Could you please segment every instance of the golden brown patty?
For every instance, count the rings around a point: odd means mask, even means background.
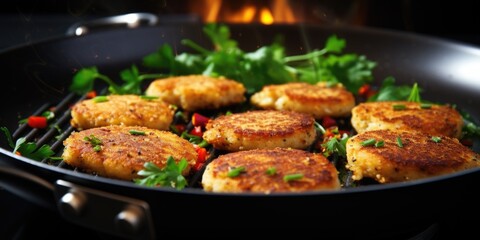
[[[347,168],[353,171],[353,180],[359,180],[365,177],[372,178],[381,183],[398,182],[417,179],[451,173],[480,166],[480,156],[469,148],[459,143],[458,139],[441,136],[439,142],[435,142],[432,135],[415,132],[380,130],[374,130],[357,135],[349,139],[346,146],[348,163]],[[384,147],[366,146],[362,146],[362,142],[373,138],[377,141],[384,141]],[[397,144],[397,138],[401,138],[402,148]]]
[[[146,162],[152,162],[162,169],[165,166],[167,158],[171,155],[177,163],[184,157],[189,163],[184,173],[185,176],[196,162],[197,154],[193,145],[186,140],[170,132],[150,129],[144,127],[122,126],[110,126],[90,129],[72,133],[64,142],[65,149],[62,156],[65,162],[72,166],[77,167],[87,172],[95,173],[102,176],[113,178],[129,180],[138,177],[137,172],[143,169]],[[95,151],[94,146],[91,142],[84,138],[97,138],[101,143],[99,151]],[[138,135],[130,133],[132,130],[145,133],[145,135]]]
[[[265,109],[287,110],[313,114],[316,119],[319,119],[326,116],[337,117],[349,116],[351,114],[351,110],[355,105],[354,95],[341,86],[327,87],[321,84],[315,85],[304,83],[286,83],[288,84],[276,85],[269,85],[264,87],[261,91],[254,94],[251,98],[251,103],[257,107]]]
[[[323,155],[310,153],[302,150],[277,148],[273,149],[260,149],[231,153],[220,156],[214,160],[207,166],[202,178],[202,184],[205,191],[220,192],[260,192],[264,193],[281,192],[296,192],[318,190],[335,190],[340,188],[340,185],[336,168]],[[242,166],[245,169],[237,176],[227,176],[231,170]],[[288,175],[298,175],[296,180],[287,181],[283,178]]]
[[[113,125],[138,126],[143,126],[155,129],[167,130],[173,120],[174,112],[168,104],[158,99],[145,99],[136,95],[110,95],[101,97],[107,101],[97,101],[93,99],[84,100],[74,105],[71,110],[71,125],[78,129],[87,129],[97,127]]]
[[[360,133],[371,130],[388,129],[395,130],[414,131],[423,132],[434,135],[444,135],[452,137],[460,137],[463,124],[462,116],[453,108],[445,105],[433,105],[429,108],[422,108],[420,103],[401,101],[393,102],[374,102],[362,103],[353,108],[351,122],[356,131]],[[405,106],[404,110],[395,110],[393,106]]]
[[[227,106],[244,102],[246,89],[241,83],[225,78],[216,78],[199,75],[191,75],[189,76],[181,76],[155,80],[149,85],[145,93],[147,95],[158,96],[164,101],[177,106],[186,111],[194,111],[204,109],[217,109],[221,107]]]
[[[206,141],[218,149],[230,151],[237,151],[262,148],[289,147],[299,149],[303,149],[312,144],[316,136],[316,131],[314,125],[315,120],[311,115],[307,114],[287,111],[265,110],[252,111],[221,116],[208,122],[203,137]]]

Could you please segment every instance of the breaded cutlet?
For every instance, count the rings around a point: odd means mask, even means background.
[[[316,119],[320,119],[326,116],[335,117],[341,117],[350,116],[351,110],[355,105],[355,99],[352,93],[347,90],[341,85],[337,85],[329,87],[322,83],[315,85],[296,82],[277,85],[268,85],[263,87],[262,90],[252,95],[250,102],[255,106],[264,109],[270,109],[294,111],[312,114]]]
[[[352,109],[351,124],[358,133],[362,133],[366,131],[383,129],[398,130],[422,132],[434,135],[443,135],[456,138],[460,137],[463,125],[463,118],[457,110],[448,105],[424,104],[415,102],[399,101],[390,101],[386,102],[373,102],[361,103]]]
[[[77,132],[73,132],[68,138],[64,140],[64,151],[62,155],[63,160],[68,164],[87,172],[111,178],[130,180],[140,177],[136,174],[144,168],[144,163],[151,162],[162,168],[166,165],[166,161],[168,157],[172,156],[177,163],[184,157],[189,163],[182,175],[188,175],[190,168],[197,162],[197,153],[193,145],[186,140],[170,132],[158,130],[137,126],[126,126],[112,125],[112,126],[93,128]]]
[[[256,110],[228,115],[223,115],[208,122],[206,126],[206,130],[203,134],[203,138],[217,149],[229,151],[239,151],[260,148],[266,148],[287,147],[299,149],[304,149],[311,145],[315,139],[316,135],[316,131],[314,125],[315,121],[312,115],[289,111],[263,110]]]
[[[168,130],[170,125],[173,121],[174,111],[168,104],[159,99],[143,98],[137,95],[108,95],[92,99],[83,100],[77,103],[72,107],[71,112],[72,118],[70,122],[72,126],[80,130],[111,125],[138,126],[145,126],[153,129]]]
[[[278,192],[297,192],[331,190],[338,190],[340,187],[337,171],[333,164],[321,154],[316,154],[301,150],[281,148],[273,149],[259,149],[230,153],[222,155],[215,159],[207,166],[202,178],[202,184],[205,191],[212,192],[255,192],[268,194]]]
[[[190,75],[186,76],[179,76],[162,79],[158,79],[152,82],[145,91],[145,94],[151,96],[157,96],[162,100],[168,103],[175,105],[185,111],[195,111],[207,109],[215,109],[236,104],[243,103],[246,99],[244,95],[246,90],[243,84],[233,80],[221,77],[217,78],[200,75]]]
[[[364,178],[371,178],[381,183],[399,182],[418,179],[452,173],[480,166],[480,156],[469,148],[461,144],[458,139],[439,135],[434,135],[417,132],[382,130],[375,130],[371,131],[367,131],[352,137],[346,142],[347,162],[346,167],[352,171],[354,180],[360,180]],[[379,142],[383,140],[383,146],[376,146],[371,142]],[[366,144],[369,140],[371,145]]]

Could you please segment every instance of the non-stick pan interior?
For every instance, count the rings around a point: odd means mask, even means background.
[[[265,44],[271,44],[277,36],[282,36],[289,55],[322,48],[327,37],[333,34],[346,39],[347,46],[345,51],[365,55],[379,64],[374,73],[376,84],[388,76],[393,76],[401,84],[412,84],[416,81],[423,90],[422,97],[432,101],[455,104],[458,108],[469,112],[478,123],[480,116],[478,105],[480,89],[479,71],[480,61],[480,49],[452,42],[402,33],[374,29],[286,25],[261,26],[253,25],[231,25],[232,37],[238,41],[241,48],[249,52]],[[27,117],[46,102],[57,103],[69,94],[68,87],[76,70],[95,65],[103,73],[110,76],[118,76],[119,71],[129,67],[132,63],[140,64],[141,59],[164,43],[170,43],[178,53],[190,50],[179,42],[186,37],[208,46],[209,42],[198,25],[176,25],[124,30],[115,30],[78,37],[68,37],[27,45],[0,53],[0,65],[2,69],[2,84],[0,124],[12,130],[17,128],[19,119]],[[1,137],[2,156],[1,164],[11,165],[53,182],[59,179],[66,179],[73,182],[98,189],[144,199],[150,203],[162,200],[161,206],[154,206],[152,211],[167,211],[169,205],[182,205],[189,211],[195,211],[199,214],[207,214],[210,208],[196,208],[196,206],[217,206],[238,204],[248,212],[269,206],[265,210],[268,217],[256,219],[258,223],[262,220],[271,220],[278,215],[277,209],[284,209],[284,216],[298,217],[316,215],[320,218],[323,210],[330,216],[337,210],[308,209],[312,206],[336,203],[338,208],[359,214],[359,202],[365,203],[367,207],[389,208],[392,214],[401,214],[405,207],[431,214],[435,208],[451,199],[452,194],[462,199],[471,198],[471,191],[480,175],[478,170],[407,183],[371,186],[337,192],[268,195],[248,194],[242,195],[220,194],[208,194],[198,189],[188,189],[179,192],[171,189],[151,189],[120,181],[74,172],[35,162],[6,153],[10,151],[6,141]],[[299,207],[285,209],[285,202]],[[474,144],[474,150],[478,152],[480,148],[478,140]],[[391,209],[389,203],[398,204],[398,210]],[[442,202],[432,203],[433,198],[444,198]],[[228,217],[228,214],[217,211],[218,216]],[[458,202],[454,200],[448,208],[454,208]],[[367,208],[360,212],[368,215]]]

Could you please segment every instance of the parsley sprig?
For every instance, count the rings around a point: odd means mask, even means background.
[[[182,43],[197,53],[182,53],[175,56],[174,49],[168,44],[164,44],[155,52],[144,57],[143,61],[144,65],[150,68],[159,69],[173,75],[200,74],[214,76],[224,76],[238,81],[244,84],[249,93],[257,91],[267,84],[278,84],[296,81],[315,83],[323,81],[333,84],[341,83],[354,93],[364,84],[373,80],[372,71],[377,64],[362,55],[352,54],[341,54],[346,45],[345,39],[339,38],[335,35],[330,36],[322,49],[316,49],[301,55],[287,56],[280,38],[270,45],[265,45],[252,52],[246,52],[238,47],[238,43],[231,38],[228,26],[221,24],[206,24],[203,30],[210,39],[214,47],[213,50],[207,49],[188,39],[184,39]]]
[[[73,77],[73,81],[69,88],[69,90],[78,94],[85,94],[93,89],[95,80],[101,80],[109,85],[108,89],[110,93],[115,94],[141,94],[141,84],[144,80],[148,79],[152,79],[164,77],[164,74],[141,74],[135,64],[128,69],[126,69],[120,72],[120,77],[122,81],[123,79],[123,84],[120,85],[116,83],[108,76],[100,73],[96,67],[88,67],[80,69]]]
[[[151,162],[146,162],[144,165],[144,169],[139,171],[137,175],[145,177],[140,179],[134,179],[134,183],[141,185],[154,187],[157,186],[163,186],[175,188],[178,190],[180,190],[187,186],[187,182],[185,178],[182,173],[186,168],[188,164],[187,160],[183,157],[177,164],[172,156],[168,156],[165,167],[161,169],[158,166]]]
[[[0,130],[3,131],[7,139],[9,146],[13,148],[12,152],[31,159],[39,161],[43,160],[43,159],[52,157],[55,153],[49,145],[45,144],[39,147],[33,142],[27,142],[25,137],[19,138],[14,144],[12,136],[8,128],[4,127],[0,127]]]

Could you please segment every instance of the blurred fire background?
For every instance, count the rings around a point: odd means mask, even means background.
[[[0,29],[3,33],[0,39],[0,49],[11,45],[27,43],[63,34],[68,27],[74,23],[86,21],[97,18],[135,12],[147,12],[160,16],[162,20],[167,22],[178,21],[189,21],[237,23],[284,24],[350,25],[383,28],[405,31],[455,40],[480,45],[480,16],[477,12],[475,1],[459,0],[455,1],[405,0],[250,0],[96,0],[15,0],[10,7],[3,6],[0,10]]]
[[[167,24],[173,22],[209,22],[273,24],[312,24],[336,26],[345,25],[390,29],[432,36],[472,44],[480,47],[480,17],[475,1],[459,0],[454,1],[408,0],[271,0],[110,0],[16,0],[8,3],[4,1],[0,11],[0,52],[12,46],[29,44],[37,41],[64,36],[68,28],[74,24],[104,17],[136,12],[148,12],[160,17],[160,24]],[[22,226],[26,216],[33,216],[27,212],[37,209],[24,200],[10,194],[0,187],[0,195],[1,203],[0,236],[5,236],[4,232],[15,232],[15,227]],[[52,226],[59,224],[58,219],[43,215],[37,216]],[[452,225],[449,232],[457,234],[457,229],[462,223]],[[19,231],[27,236],[36,236],[38,232]],[[65,236],[71,228],[64,228]]]

